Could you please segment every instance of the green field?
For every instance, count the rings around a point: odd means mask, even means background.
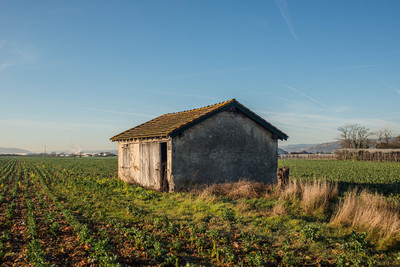
[[[0,159],[0,262],[5,265],[28,266],[76,266],[104,265],[119,266],[153,265],[164,266],[317,266],[351,265],[355,266],[400,265],[400,237],[396,235],[384,240],[378,238],[376,233],[370,233],[358,228],[332,226],[330,220],[333,211],[308,213],[295,201],[282,200],[276,191],[262,197],[233,199],[226,196],[200,195],[194,192],[182,193],[159,193],[121,182],[117,177],[117,160],[113,158],[49,158],[5,157]],[[348,188],[356,185],[378,191],[398,201],[400,176],[400,164],[305,160],[281,160],[278,165],[290,167],[291,177],[307,180],[322,179],[339,182],[342,195]],[[280,204],[285,208],[285,213],[279,214],[275,211]]]
[[[388,195],[400,195],[400,163],[355,161],[325,160],[311,160],[291,159],[289,160],[279,160],[279,167],[290,167],[290,176],[297,179],[311,181],[315,179],[326,179],[329,181],[338,182],[343,193],[349,187],[358,187],[367,189]]]

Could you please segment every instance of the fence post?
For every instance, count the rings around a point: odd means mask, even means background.
[[[283,168],[279,168],[277,171],[278,188],[282,190],[288,185],[289,181],[289,167],[281,167]]]

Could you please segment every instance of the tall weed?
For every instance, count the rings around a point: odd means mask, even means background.
[[[383,240],[397,236],[400,236],[400,204],[393,202],[379,194],[369,192],[365,190],[360,191],[356,188],[347,193],[344,199],[340,203],[338,208],[331,221],[332,225],[351,226],[377,233],[379,237]]]
[[[326,181],[327,180],[320,181],[308,182],[293,180],[288,185],[281,193],[280,198],[281,200],[290,201],[299,201],[302,206],[306,212],[313,212],[319,210],[323,212],[329,211],[331,207],[331,203],[337,199],[338,193],[338,183],[333,184]]]

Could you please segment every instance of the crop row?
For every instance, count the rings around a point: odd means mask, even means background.
[[[34,172],[33,177],[39,181],[41,187],[49,198],[51,199],[61,212],[66,220],[75,231],[78,236],[80,241],[85,245],[90,247],[93,252],[92,256],[92,260],[95,262],[106,265],[111,264],[116,265],[116,256],[112,254],[110,250],[107,238],[96,238],[92,232],[89,228],[87,224],[83,223],[74,215],[72,210],[68,209],[64,203],[60,201],[56,195],[50,190],[46,183],[46,178],[48,178],[48,172],[43,168],[39,168],[36,166],[33,167]]]
[[[83,217],[94,218],[98,225],[106,225],[118,234],[113,237],[115,243],[128,242],[132,247],[132,259],[143,260],[148,259],[157,263],[170,265],[183,262],[185,257],[206,258],[217,264],[224,264],[242,263],[257,260],[262,260],[261,252],[256,250],[263,248],[267,253],[266,239],[245,233],[234,227],[235,215],[231,209],[226,210],[223,217],[215,220],[221,219],[232,224],[229,230],[208,228],[206,223],[182,222],[178,223],[168,217],[155,214],[139,205],[134,205],[131,196],[148,201],[156,201],[160,196],[137,187],[127,187],[135,190],[128,191],[133,194],[126,198],[112,194],[115,189],[125,190],[127,185],[115,179],[104,179],[97,177],[87,176],[84,169],[72,168],[68,170],[54,166],[42,165],[40,162],[42,176],[54,178],[48,180],[47,184],[73,209],[80,207]],[[129,223],[128,222],[104,215],[111,211],[108,206],[126,213]],[[230,242],[231,236],[237,238],[236,247]],[[72,203],[78,203],[75,207]]]
[[[38,238],[38,233],[37,222],[35,216],[35,211],[34,206],[31,200],[31,196],[29,194],[30,191],[29,188],[31,184],[30,180],[28,176],[27,166],[24,164],[24,194],[27,210],[26,220],[27,230],[27,236],[30,241],[27,247],[27,253],[26,251],[27,260],[35,265],[48,266],[49,264],[46,259],[42,246]]]
[[[398,264],[396,248],[390,251],[390,255],[381,257],[385,252],[375,252],[368,242],[366,234],[351,231],[358,229],[332,227],[329,223],[329,214],[314,215],[306,212],[293,201],[283,201],[273,192],[267,197],[232,199],[226,196],[200,196],[196,193],[160,193],[124,183],[117,178],[117,159],[65,159],[43,158],[20,158],[8,160],[0,159],[0,173],[7,174],[1,193],[7,192],[0,213],[5,214],[15,200],[14,209],[16,216],[8,218],[8,229],[2,226],[0,234],[0,254],[10,264],[15,257],[7,256],[13,251],[21,251],[27,263],[35,265],[133,265],[189,266],[198,265],[229,266],[298,265],[326,265],[345,264],[356,265],[358,261],[364,265],[369,261],[385,265]],[[345,184],[362,184],[362,181],[356,182],[360,174],[355,172],[346,178],[337,178],[358,165],[323,165],[318,161],[286,161],[280,163],[289,163],[291,174],[297,178],[308,180],[323,177],[324,167],[337,171],[337,176],[325,178]],[[17,248],[10,245],[17,238],[21,239],[21,235],[25,235],[24,244]],[[397,181],[395,176],[394,182],[378,180],[377,184],[392,186]],[[22,228],[19,219],[22,215],[24,223]],[[357,243],[366,244],[357,249]],[[21,229],[19,234],[13,225]],[[284,211],[279,212],[280,205]],[[396,169],[389,172],[396,173]]]

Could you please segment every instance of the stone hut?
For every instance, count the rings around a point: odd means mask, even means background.
[[[121,133],[111,138],[112,141],[118,141],[118,176],[127,183],[135,183],[147,188],[165,192],[180,191],[188,189],[195,185],[227,182],[243,179],[258,181],[265,183],[276,183],[278,139],[287,140],[288,136],[271,124],[232,98],[228,101],[196,109],[163,115]]]

